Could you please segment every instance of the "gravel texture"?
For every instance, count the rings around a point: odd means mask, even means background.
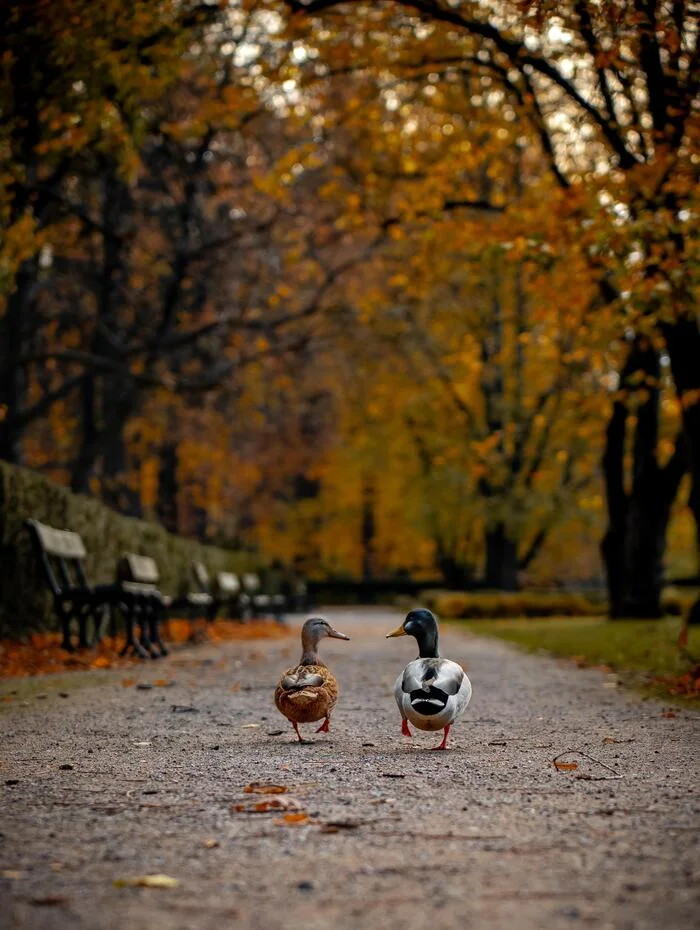
[[[445,631],[441,652],[466,666],[474,687],[473,703],[452,732],[447,753],[429,752],[440,734],[403,738],[391,688],[400,669],[416,653],[414,640],[383,640],[400,618],[396,611],[335,609],[324,614],[353,641],[323,641],[321,652],[340,680],[341,696],[328,736],[303,728],[315,742],[301,746],[271,701],[278,674],[296,659],[299,638],[190,649],[139,668],[1,684],[0,694],[18,693],[0,706],[0,834],[0,921],[2,927],[179,930],[231,927],[259,930],[481,928],[688,928],[696,924],[700,901],[698,715],[668,708],[620,690],[612,675],[514,651],[505,644]],[[144,888],[114,883],[154,873],[178,879],[176,888]],[[234,807],[269,800],[292,804],[289,812],[245,813]],[[285,795],[255,795],[243,791],[253,781],[285,786]],[[558,771],[551,760],[566,750],[578,750],[605,764],[574,754],[561,759],[579,766]],[[284,813],[307,814],[290,824]]]

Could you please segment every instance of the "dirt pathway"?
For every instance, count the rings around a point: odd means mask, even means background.
[[[19,687],[15,700],[0,704],[0,910],[2,927],[179,930],[231,927],[259,930],[479,928],[686,928],[695,924],[700,904],[699,720],[687,711],[665,716],[663,707],[619,691],[610,676],[511,651],[506,645],[451,632],[444,635],[442,652],[466,665],[475,688],[472,704],[451,738],[451,752],[433,754],[434,734],[402,739],[391,689],[396,673],[414,653],[413,640],[383,640],[399,616],[384,608],[369,613],[332,610],[326,615],[353,640],[321,644],[344,689],[330,735],[300,747],[270,700],[277,675],[297,657],[297,639],[206,647],[137,669],[2,685],[0,694]],[[311,821],[280,825],[281,815],[236,813],[231,806],[256,799],[242,789],[253,781],[285,785]],[[156,873],[177,878],[177,888],[115,887],[115,880]],[[557,771],[552,757],[570,748],[588,753],[621,775],[581,758],[576,770]],[[132,677],[142,684],[172,678],[170,687],[123,687],[122,679]]]

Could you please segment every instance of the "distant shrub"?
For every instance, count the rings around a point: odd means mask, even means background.
[[[593,601],[580,594],[561,592],[544,593],[524,592],[509,593],[501,592],[464,592],[431,591],[422,593],[422,601],[444,619],[462,618],[483,619],[516,618],[539,618],[553,616],[589,616],[604,615],[606,611],[605,604]]]
[[[421,592],[420,601],[441,617],[448,619],[464,618],[470,619],[543,618],[553,616],[604,616],[607,612],[607,604],[603,601],[591,599],[582,594],[565,592],[521,592],[511,593],[491,591],[477,592],[454,592],[433,589]],[[683,616],[688,612],[698,596],[697,589],[685,589],[671,588],[664,595],[662,605],[666,616]]]

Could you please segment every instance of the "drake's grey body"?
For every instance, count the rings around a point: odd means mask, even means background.
[[[428,731],[440,730],[452,723],[462,715],[468,706],[472,692],[471,682],[460,666],[450,659],[436,658],[419,658],[409,663],[395,682],[394,694],[403,719],[408,719],[417,728]]]
[[[408,737],[412,735],[408,727],[408,720],[418,728],[427,731],[444,730],[443,742],[435,749],[445,749],[451,725],[464,713],[470,701],[472,689],[469,679],[460,665],[451,660],[440,657],[438,647],[439,636],[437,619],[428,609],[419,608],[409,612],[401,626],[389,634],[388,638],[407,635],[415,637],[419,648],[419,657],[408,664],[395,682],[394,695],[402,717],[402,734]]]

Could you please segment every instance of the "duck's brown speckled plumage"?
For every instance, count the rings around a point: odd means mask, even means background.
[[[319,731],[328,732],[330,716],[337,702],[339,694],[339,686],[335,677],[318,655],[317,649],[319,640],[324,637],[350,639],[346,635],[335,630],[323,618],[311,618],[304,624],[301,635],[302,647],[302,656],[298,665],[286,670],[282,675],[276,688],[274,698],[277,708],[292,724],[300,741],[304,742],[298,729],[298,724],[325,720]]]
[[[333,673],[322,663],[312,665],[299,665],[285,671],[275,691],[275,703],[280,712],[291,721],[298,723],[310,723],[329,717],[337,702],[339,694],[339,685]],[[322,684],[304,685],[304,677],[317,676],[323,679]],[[283,685],[290,681],[295,681],[299,684],[291,689]]]

